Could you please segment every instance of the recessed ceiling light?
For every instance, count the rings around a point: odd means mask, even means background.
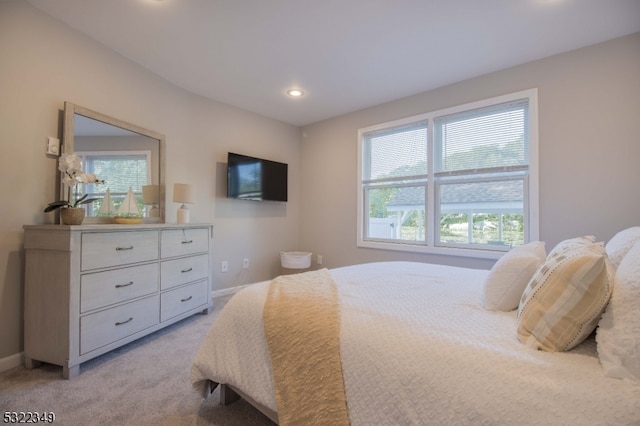
[[[289,96],[295,97],[299,97],[303,95],[304,93],[304,92],[298,89],[291,89],[286,92]]]

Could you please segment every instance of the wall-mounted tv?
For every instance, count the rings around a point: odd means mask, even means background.
[[[238,199],[266,201],[279,201],[286,202],[288,193],[288,164],[229,152],[227,166],[227,197]]]

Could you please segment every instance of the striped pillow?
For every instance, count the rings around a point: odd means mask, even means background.
[[[586,246],[589,247],[595,243],[595,236],[583,236],[564,240],[559,243],[549,252],[548,257],[556,256],[566,251]]]
[[[586,247],[591,247],[595,242],[595,236],[582,236],[564,240],[560,242],[550,251],[546,257],[546,260],[556,258],[566,252]],[[520,306],[527,297],[533,288],[530,280],[520,297]]]
[[[531,347],[546,351],[565,351],[571,349],[591,334],[595,328],[609,300],[612,290],[611,269],[603,245],[594,243],[584,245],[582,242],[564,250],[552,251],[543,265],[536,271],[523,295],[519,305],[517,334],[520,341]]]

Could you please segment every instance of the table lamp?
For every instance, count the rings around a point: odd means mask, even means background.
[[[148,212],[148,217],[159,217],[159,210],[158,206],[159,200],[159,185],[146,185],[142,187],[143,204],[151,207]]]
[[[173,201],[177,203],[182,203],[182,206],[178,209],[177,216],[177,224],[184,224],[189,223],[189,210],[185,204],[190,204],[194,203],[194,189],[192,185],[188,184],[177,183],[174,184],[173,197]]]

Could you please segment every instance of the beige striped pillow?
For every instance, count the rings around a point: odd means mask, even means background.
[[[595,236],[580,236],[582,237],[571,238],[560,242],[548,253],[548,257],[556,256],[568,250],[571,250],[586,246],[588,247],[592,246],[595,242]]]
[[[602,244],[579,244],[565,250],[559,250],[549,255],[543,265],[536,271],[523,295],[519,305],[517,334],[520,341],[531,347],[546,351],[565,351],[571,349],[591,334],[595,328],[610,297],[612,290],[611,268]]]

